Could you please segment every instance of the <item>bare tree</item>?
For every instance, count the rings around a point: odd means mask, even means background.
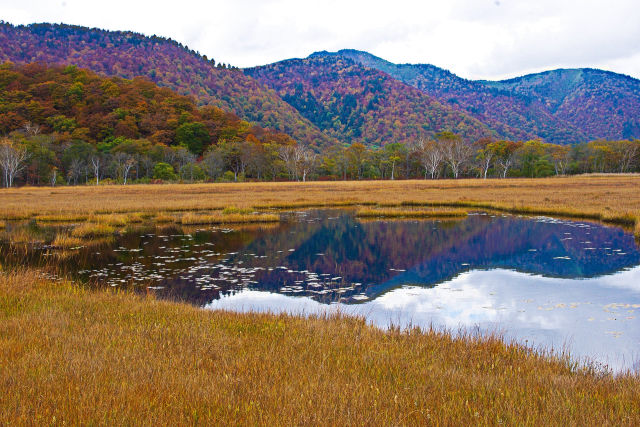
[[[35,136],[39,134],[41,130],[41,129],[40,125],[34,124],[31,123],[33,122],[27,121],[23,127],[24,131],[27,136]]]
[[[278,148],[278,154],[280,158],[284,163],[289,173],[290,179],[297,179],[297,165],[298,155],[296,152],[296,146],[292,145],[283,145]]]
[[[636,159],[640,148],[640,143],[637,141],[619,141],[618,146],[620,153],[620,172],[624,173],[628,172],[631,166]]]
[[[73,185],[77,185],[78,178],[82,176],[85,166],[84,161],[79,158],[73,158],[69,165],[67,175],[68,173],[68,180],[73,181]]]
[[[55,187],[57,181],[58,169],[58,168],[54,166],[52,169],[51,173],[50,182],[52,187]]]
[[[443,132],[438,136],[441,140],[444,158],[447,163],[451,168],[455,178],[457,179],[463,165],[473,154],[473,148],[462,140],[459,136],[449,132]]]
[[[202,160],[202,164],[204,167],[205,172],[209,178],[214,179],[214,180],[223,173],[224,169],[224,162],[222,156],[214,148],[210,148],[205,154]]]
[[[95,155],[90,158],[91,165],[96,181],[96,185],[99,185],[100,175],[102,163],[102,158],[96,155]]]
[[[136,162],[134,158],[130,156],[129,157],[125,162],[123,166],[123,185],[126,185],[127,183],[128,176],[131,169],[135,166]]]
[[[420,163],[425,170],[425,179],[427,178],[427,174],[430,174],[431,179],[438,178],[442,163],[444,159],[442,150],[440,144],[434,140],[422,139],[418,140],[417,147]]]
[[[295,149],[295,155],[297,163],[299,166],[300,172],[302,176],[302,181],[305,182],[308,174],[312,172],[316,165],[317,154],[308,148],[301,146],[297,146]]]
[[[15,178],[23,168],[28,157],[26,150],[20,147],[15,147],[11,140],[4,138],[0,143],[0,168],[3,170],[5,187],[11,187]]]
[[[135,158],[129,154],[124,152],[118,152],[113,156],[113,160],[116,167],[116,172],[123,181],[123,185],[127,185],[128,176],[130,171],[136,163]]]
[[[480,163],[483,179],[487,180],[488,171],[493,161],[495,154],[493,150],[488,147],[486,147],[479,150],[477,158]]]

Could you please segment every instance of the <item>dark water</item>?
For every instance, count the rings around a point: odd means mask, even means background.
[[[119,236],[113,246],[90,250],[78,248],[78,255],[63,265],[79,278],[115,286],[132,286],[213,309],[285,311],[311,313],[336,309],[364,316],[377,325],[413,325],[498,331],[529,345],[570,350],[576,358],[588,357],[617,370],[636,367],[640,354],[640,253],[632,235],[621,229],[591,223],[528,217],[473,215],[464,220],[358,221],[349,211],[307,211],[287,215],[287,220],[278,226],[225,229],[140,228]]]

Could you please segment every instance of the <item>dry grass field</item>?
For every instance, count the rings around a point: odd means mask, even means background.
[[[116,186],[49,187],[6,189],[0,190],[0,218],[7,219],[39,216],[50,219],[108,213],[149,212],[163,214],[174,211],[217,210],[228,208],[299,208],[319,206],[381,205],[386,206],[421,205],[495,209],[519,213],[542,214],[582,217],[635,225],[640,215],[640,175],[594,175],[585,176],[538,179],[451,180],[369,181],[340,181],[336,182],[191,184]]]
[[[277,315],[210,312],[184,304],[141,297],[125,291],[90,290],[68,282],[47,280],[34,270],[0,271],[0,425],[84,424],[131,425],[235,424],[396,425],[436,424],[457,425],[507,424],[640,425],[640,379],[637,374],[616,376],[574,364],[570,360],[536,353],[493,337],[454,337],[435,331],[383,331],[366,325],[362,320],[342,317],[308,318]],[[522,213],[576,216],[634,225],[640,235],[640,176],[620,175],[524,180],[473,180],[352,182],[266,183],[0,189],[0,219],[33,218],[43,222],[85,221],[58,242],[59,247],[75,246],[87,239],[109,238],[114,228],[146,218],[159,223],[217,221],[225,215],[244,223],[254,210],[324,206],[361,206],[359,211],[403,217],[409,209],[428,215],[449,210],[463,216],[466,208],[496,209]],[[277,219],[262,212],[264,221]]]
[[[445,180],[308,182],[198,184],[56,187],[27,187],[0,190],[0,216],[4,217],[66,213],[83,214],[120,212],[203,210],[221,209],[229,206],[248,207],[279,207],[371,203],[432,202],[482,202],[507,207],[527,207],[544,209],[579,210],[590,213],[610,212],[615,213],[638,213],[640,209],[640,175],[602,175],[539,179]]]
[[[516,425],[637,425],[640,421],[639,379],[633,376],[610,377],[575,367],[565,360],[542,356],[492,337],[455,338],[433,331],[383,332],[357,319],[340,317],[312,318],[204,311],[187,305],[139,297],[125,292],[91,291],[66,282],[49,282],[33,272],[15,272],[0,277],[0,425],[54,425],[63,424],[146,425],[236,424],[243,425],[422,425],[426,424],[469,425],[499,424]]]

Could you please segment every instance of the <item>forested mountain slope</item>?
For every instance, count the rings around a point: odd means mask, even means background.
[[[498,82],[465,80],[446,70],[427,64],[394,64],[365,52],[354,50],[342,50],[334,53],[322,52],[315,55],[349,58],[365,66],[380,70],[435,97],[441,101],[460,108],[492,127],[506,133],[513,132],[515,136],[538,137],[552,143],[571,143],[600,138],[615,139],[640,137],[640,80],[607,71],[589,69],[555,70]]]
[[[368,145],[382,145],[392,142],[408,143],[422,137],[429,137],[441,131],[449,130],[471,140],[487,136],[501,137],[502,133],[491,129],[480,121],[463,112],[441,103],[425,93],[399,81],[376,69],[365,67],[347,58],[317,55],[304,59],[294,59],[244,70],[248,75],[273,88],[279,96],[292,105],[303,115],[329,136],[349,143],[358,142]]]
[[[59,66],[47,67],[41,63],[24,65],[0,65],[0,134],[8,134],[13,131],[24,129],[25,123],[30,123],[34,132],[45,134],[55,133],[59,142],[75,140],[85,141],[94,145],[108,145],[127,140],[145,140],[144,144],[183,145],[198,156],[210,145],[222,140],[232,141],[257,140],[264,142],[288,143],[293,142],[289,136],[251,125],[234,114],[213,106],[198,106],[191,97],[179,95],[167,88],[161,88],[152,82],[140,77],[130,80],[117,77],[105,77],[75,66]]]
[[[199,103],[212,105],[235,113],[244,119],[288,134],[304,143],[319,146],[324,146],[336,142],[322,133],[292,107],[266,88],[238,69],[216,66],[214,62],[172,40],[158,37],[148,37],[130,32],[117,32],[74,26],[50,24],[36,24],[18,27],[3,22],[0,26],[0,62],[9,61],[22,64],[39,61],[48,64],[76,65],[109,76],[132,78],[136,76],[145,76],[159,85],[168,87],[181,94],[195,96]]]

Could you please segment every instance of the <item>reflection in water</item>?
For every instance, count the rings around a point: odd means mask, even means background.
[[[365,316],[378,325],[398,324],[437,325],[455,329],[460,326],[501,331],[524,342],[559,348],[566,344],[576,355],[596,357],[616,368],[632,365],[640,344],[636,316],[640,306],[639,271],[640,253],[632,236],[621,229],[596,224],[541,218],[525,218],[510,216],[474,215],[462,220],[357,221],[349,211],[308,211],[295,213],[276,228],[209,229],[153,228],[134,230],[116,238],[115,245],[97,250],[82,249],[66,266],[72,274],[112,286],[130,285],[212,308],[230,308],[240,310],[281,310],[310,313],[327,309],[327,303],[339,303],[341,309]]]
[[[581,280],[554,278],[500,269],[484,271],[475,270],[464,273],[435,287],[406,286],[392,290],[376,299],[359,305],[342,305],[328,307],[307,297],[297,298],[278,294],[246,290],[210,303],[207,307],[213,309],[302,313],[312,314],[337,309],[344,313],[363,316],[374,324],[384,327],[391,325],[428,327],[432,325],[449,329],[455,333],[460,327],[500,333],[532,346],[558,350],[568,349],[575,358],[587,358],[609,366],[612,370],[639,369],[640,351],[640,266],[608,276]]]

